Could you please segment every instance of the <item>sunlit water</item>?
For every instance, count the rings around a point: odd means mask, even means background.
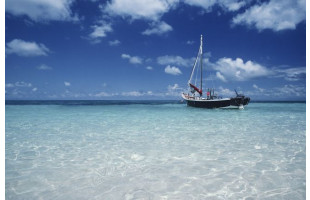
[[[184,104],[78,105],[6,105],[5,161],[6,199],[52,199],[73,199],[204,199],[305,199],[306,193],[306,130],[306,103],[251,103],[244,110],[202,109],[188,107]]]

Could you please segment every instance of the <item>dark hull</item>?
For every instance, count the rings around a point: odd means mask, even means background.
[[[248,97],[237,97],[233,98],[222,100],[221,99],[217,100],[192,100],[184,99],[187,101],[187,105],[192,107],[207,108],[223,108],[231,106],[235,106],[237,107],[241,106],[242,107],[248,105],[249,101],[250,103],[250,98]]]
[[[227,107],[231,105],[231,100],[229,99],[227,100],[223,100],[213,101],[207,100],[203,101],[187,100],[185,101],[187,101],[187,105],[189,106],[203,108],[216,108]]]
[[[231,98],[230,102],[231,106],[237,106],[244,105],[242,106],[248,105],[249,101],[250,103],[250,98],[248,97],[234,97],[236,98]]]

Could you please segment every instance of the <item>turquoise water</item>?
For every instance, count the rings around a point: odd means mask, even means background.
[[[211,110],[188,107],[184,104],[168,103],[118,104],[96,105],[63,105],[54,105],[6,105],[5,161],[6,199],[142,199],[306,199],[306,103],[251,103],[244,110],[216,109]]]

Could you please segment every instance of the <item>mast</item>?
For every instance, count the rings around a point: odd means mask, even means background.
[[[198,59],[201,51],[201,46],[200,46],[197,57],[196,58],[196,59],[192,68],[192,70],[189,81],[188,82],[189,85],[191,81],[195,70]]]
[[[203,71],[202,73],[203,67],[203,50],[202,45],[203,47],[202,38],[202,34],[201,36],[201,47],[200,45],[201,50],[200,48],[201,55],[200,59],[201,73],[200,87],[201,93],[202,91],[202,75]],[[202,96],[202,93],[199,95]]]
[[[197,57],[196,58],[195,62],[193,66],[189,81],[188,82],[189,88],[193,89],[192,92],[193,94],[195,91],[198,92],[200,94],[200,98],[202,95],[202,60],[203,62],[202,53],[202,34],[201,37],[201,41]],[[195,70],[196,69],[196,64],[198,65],[200,64],[200,70],[201,71],[200,78],[200,88],[197,87],[191,83],[192,78]],[[197,67],[197,76],[198,74],[198,69]],[[200,62],[199,64],[199,57],[200,58]],[[195,85],[196,83],[197,78],[195,81]],[[198,68],[199,66],[197,66]]]

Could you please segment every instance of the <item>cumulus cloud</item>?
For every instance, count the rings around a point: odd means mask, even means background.
[[[266,29],[270,29],[274,31],[279,31],[289,29],[295,29],[297,25],[301,22],[305,20],[306,16],[306,0],[270,0],[269,2],[265,2],[259,5],[255,5],[246,10],[245,12],[236,16],[232,19],[233,24],[239,24],[257,28],[260,31]]]
[[[32,83],[28,83],[23,81],[19,81],[14,83],[9,83],[5,84],[5,87],[8,88],[18,88],[16,87],[28,88],[32,87]]]
[[[13,39],[12,41],[6,44],[6,53],[9,54],[16,54],[20,56],[28,57],[33,56],[47,56],[47,54],[51,51],[43,44],[38,44],[35,42],[29,42],[19,39]]]
[[[103,12],[107,13],[113,16],[115,15],[120,16],[125,18],[127,17],[131,19],[131,20],[142,19],[154,20],[155,21],[159,19],[162,15],[170,10],[178,1],[179,0],[113,0],[109,2],[103,7]]]
[[[194,41],[188,40],[186,43],[186,44],[191,45],[192,45],[196,42]]]
[[[11,83],[7,83],[9,84],[5,84],[5,87],[10,88],[15,87],[15,85]]]
[[[225,82],[227,82],[226,78],[219,72],[216,72],[216,77],[222,81]]]
[[[130,91],[128,92],[123,92],[120,94],[121,96],[134,97],[149,96],[153,96],[157,94],[155,94],[151,91]]]
[[[113,40],[115,41],[109,41],[109,45],[112,46],[117,46],[121,44],[122,43],[118,40]]]
[[[200,7],[204,9],[204,11],[209,12],[213,11],[212,10],[212,7],[216,5],[220,6],[222,9],[230,11],[236,11],[246,5],[246,1],[234,0],[208,0],[204,1],[200,0],[184,0],[184,3],[188,4],[188,5]]]
[[[142,32],[143,35],[150,35],[154,34],[158,35],[162,35],[173,30],[173,29],[170,25],[163,21],[159,22],[154,22],[150,24],[150,28],[145,30],[145,31]]]
[[[75,21],[79,20],[77,16],[72,14],[72,12],[70,8],[74,0],[10,0],[5,2],[5,8],[6,12],[16,16],[21,16],[25,15],[29,17],[31,19],[38,22],[39,21],[49,21],[53,20],[64,21]]]
[[[275,77],[283,77],[285,80],[290,81],[298,81],[306,78],[306,67],[298,67],[294,68],[273,68],[273,70],[275,73],[276,74]]]
[[[180,97],[182,89],[183,91],[184,89],[180,87],[177,83],[176,83],[172,85],[168,85],[167,88],[167,92],[164,93],[164,96],[173,96]]]
[[[264,89],[259,87],[255,84],[253,84],[253,88],[254,88],[260,92],[264,92],[266,90]]]
[[[32,89],[33,92],[35,92],[39,89],[35,87],[35,88]]]
[[[17,87],[32,87],[32,84],[30,83],[25,82],[21,81],[22,82],[16,82],[15,85]]]
[[[214,65],[213,63],[213,68],[219,72],[220,74],[217,73],[217,77],[221,80],[226,80],[231,79],[229,80],[244,81],[253,78],[265,76],[269,75],[272,73],[270,70],[263,66],[257,63],[250,61],[244,62],[241,58],[237,58],[234,60],[230,58],[224,58],[226,57],[219,59]]]
[[[69,86],[71,86],[71,83],[66,81],[64,81],[64,85],[68,87]]]
[[[123,54],[120,56],[124,59],[128,59],[130,63],[135,64],[142,64],[143,60],[143,59],[137,56],[131,56],[128,54]]]
[[[137,97],[145,95],[144,94],[144,93],[137,91],[132,91],[128,92],[122,92],[121,95],[124,96],[133,96]]]
[[[146,69],[149,70],[153,70],[153,67],[151,66],[147,66]]]
[[[246,5],[246,1],[242,1],[234,0],[236,1],[227,0],[223,0],[221,1],[220,2],[221,6],[229,10],[230,11],[238,11],[238,10]]]
[[[161,65],[176,65],[186,67],[191,67],[193,65],[195,58],[193,58],[187,59],[180,56],[174,56],[164,55],[166,56],[161,56],[157,58],[157,63]]]
[[[175,8],[181,2],[191,6],[201,7],[205,12],[210,12],[213,6],[218,6],[227,11],[232,11],[230,12],[236,11],[243,7],[247,4],[248,0],[204,0],[206,1],[198,0],[182,0],[184,1],[176,0],[112,0],[101,6],[104,13],[108,13],[111,16],[120,16],[124,18],[128,18],[132,20],[140,19],[144,19],[154,21],[160,21],[161,17],[166,13]]]
[[[98,24],[91,26],[92,30],[92,31],[89,35],[89,39],[91,39],[93,43],[100,43],[102,38],[106,37],[108,33],[113,31],[112,27],[110,23],[106,23],[105,21],[99,21]]]
[[[218,92],[219,90],[219,94],[225,96],[234,96],[235,94],[235,92],[227,88],[222,88],[224,87],[220,86]]]
[[[276,96],[285,97],[283,96],[290,97],[302,97],[306,96],[306,88],[303,86],[288,84],[282,87],[278,87],[273,89],[273,95]]]
[[[180,89],[180,88],[178,84],[173,84],[175,85],[168,85],[167,90],[168,88],[168,91],[176,90]]]
[[[53,68],[44,64],[41,65],[36,68],[39,70],[52,70]]]
[[[98,93],[97,93],[93,95],[90,96],[101,97],[105,97],[114,96],[106,92],[100,92]]]
[[[170,65],[166,66],[165,71],[164,69],[165,73],[173,75],[181,75],[182,73],[179,68],[178,68],[174,66],[171,67]]]

